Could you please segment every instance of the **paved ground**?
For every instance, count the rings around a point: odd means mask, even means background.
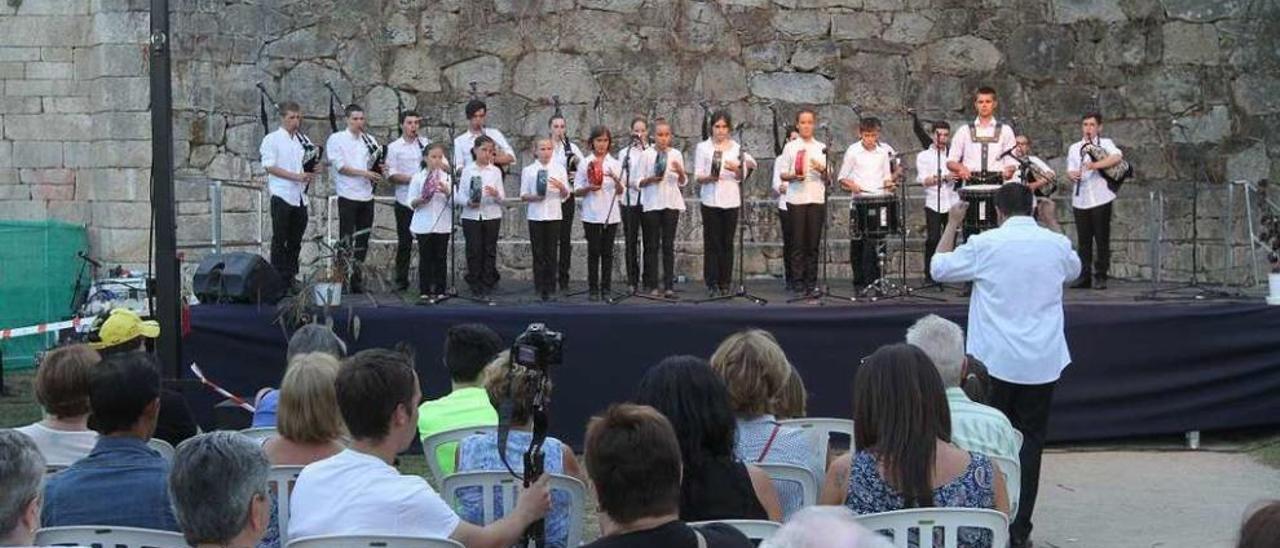
[[[1246,454],[1205,451],[1136,451],[1068,452],[1054,451],[1045,455],[1033,537],[1037,547],[1074,548],[1233,548],[1244,510],[1254,501],[1264,498],[1280,498],[1280,471],[1266,466]]]

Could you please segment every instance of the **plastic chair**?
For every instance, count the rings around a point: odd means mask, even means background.
[[[778,423],[786,427],[794,427],[813,432],[818,436],[819,445],[822,452],[824,467],[829,461],[830,438],[832,434],[840,434],[848,436],[850,441],[850,452],[855,451],[854,436],[854,422],[849,419],[813,417],[783,420]],[[825,469],[817,479],[820,487],[825,480]]]
[[[760,541],[767,540],[773,536],[781,527],[780,523],[764,520],[716,520],[714,521],[705,521],[689,523],[687,524],[692,527],[698,527],[711,524],[722,524],[731,526],[741,532],[751,541]]]
[[[151,438],[147,443],[148,447],[156,451],[167,461],[172,462],[175,454],[175,448],[167,442],[158,438]]]
[[[435,484],[438,488],[446,475],[436,457],[438,447],[445,444],[458,442],[471,435],[492,433],[497,430],[497,426],[479,426],[449,430],[431,435],[422,440],[422,444],[428,467]]]
[[[482,491],[483,523],[477,525],[486,525],[500,518],[496,513],[493,493],[497,490],[501,495],[502,507],[507,514],[515,508],[518,490],[522,489],[522,481],[514,477],[506,471],[457,472],[444,478],[440,492],[447,504],[456,509],[459,505],[458,489],[470,487],[479,487]],[[577,546],[581,543],[584,527],[586,500],[586,488],[582,482],[573,477],[557,474],[551,474],[550,487],[552,491],[562,491],[570,494],[568,546]]]
[[[796,483],[801,486],[802,500],[801,507],[808,507],[816,504],[821,486],[812,471],[804,467],[789,464],[769,463],[753,463],[764,471],[776,485],[781,482],[790,483]],[[799,509],[787,509],[789,514]]]
[[[927,547],[935,546],[935,528],[943,527],[944,548],[958,548],[958,530],[963,527],[991,530],[993,537],[992,547],[1006,547],[1009,541],[1008,526],[1008,518],[1002,512],[986,509],[962,508],[926,508],[902,510],[858,516],[859,523],[871,530],[881,532],[888,531],[892,532],[892,544],[897,548],[908,548],[908,534],[910,530],[917,530],[919,537],[918,546]]]
[[[274,499],[277,506],[277,514],[278,532],[281,546],[288,542],[287,535],[290,512],[290,498],[297,478],[304,466],[290,465],[272,466],[268,478],[268,490],[275,495]]]
[[[287,548],[347,548],[358,547],[381,548],[464,548],[463,544],[450,539],[406,536],[380,535],[322,535],[300,538],[288,543]]]
[[[1005,481],[1010,507],[1010,515],[1016,515],[1019,504],[1020,490],[1020,463],[1016,460],[1006,458],[993,455],[986,455],[998,469]]]
[[[253,428],[249,428],[238,431],[243,435],[247,436],[256,441],[261,440],[265,440],[278,435],[276,427],[257,427]]]
[[[69,463],[51,463],[46,465],[45,472],[46,476],[55,474],[67,468],[72,464]]]
[[[188,548],[188,544],[182,534],[174,532],[130,527],[96,526],[66,526],[45,528],[37,531],[34,544],[40,546],[87,546],[93,548]]]

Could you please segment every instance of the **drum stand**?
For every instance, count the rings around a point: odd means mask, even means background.
[[[899,211],[899,233],[901,245],[899,252],[901,271],[900,279],[901,285],[893,283],[885,272],[886,260],[888,253],[888,243],[886,239],[882,239],[877,245],[877,255],[880,277],[862,290],[862,294],[869,295],[872,302],[882,299],[907,298],[916,298],[940,302],[945,300],[937,297],[914,294],[915,289],[907,284],[906,256],[907,252],[907,229],[906,184],[901,184],[898,189]]]

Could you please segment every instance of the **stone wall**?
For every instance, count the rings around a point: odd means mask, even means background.
[[[1270,0],[498,0],[173,0],[175,142],[180,243],[196,244],[211,238],[210,181],[261,184],[257,83],[304,106],[307,132],[320,143],[328,136],[326,80],[366,107],[376,135],[383,139],[393,130],[398,90],[407,106],[425,113],[432,139],[447,138],[450,122],[464,128],[462,109],[474,80],[490,105],[490,124],[506,132],[525,163],[533,137],[546,128],[552,94],[563,98],[571,132],[580,137],[600,119],[619,131],[636,112],[672,118],[680,147],[689,152],[698,137],[702,98],[723,106],[745,125],[742,140],[757,157],[773,157],[768,101],[774,102],[786,123],[801,104],[815,104],[841,150],[852,140],[858,110],[887,120],[885,139],[904,152],[917,148],[904,109],[914,107],[923,117],[960,123],[972,115],[970,90],[985,83],[1000,90],[1002,114],[1034,137],[1039,154],[1065,174],[1065,149],[1078,135],[1079,113],[1096,108],[1108,115],[1105,130],[1137,165],[1139,179],[1126,187],[1115,213],[1115,273],[1123,277],[1151,277],[1149,238],[1153,191],[1164,195],[1162,265],[1167,280],[1190,274],[1190,190],[1203,165],[1213,183],[1202,186],[1199,233],[1220,243],[1201,246],[1201,260],[1221,266],[1228,250],[1221,244],[1228,207],[1223,180],[1268,178],[1280,167],[1280,68],[1280,6]],[[88,224],[93,252],[114,263],[145,262],[149,165],[145,0],[8,0],[0,6],[0,106],[0,218],[58,218]],[[745,263],[750,274],[780,273],[776,223],[761,176],[747,190],[756,198]],[[223,193],[223,240],[250,241],[258,235],[257,192],[231,187]],[[526,277],[529,260],[521,207],[508,207],[500,260],[508,277]],[[695,206],[681,221],[680,273],[700,277],[700,233]],[[918,272],[923,225],[917,199],[910,208],[909,269]],[[848,275],[844,215],[832,215],[837,275]],[[311,234],[323,234],[328,182],[313,185]],[[393,238],[390,210],[379,208],[377,238]],[[591,110],[596,96],[603,96],[601,113]]]

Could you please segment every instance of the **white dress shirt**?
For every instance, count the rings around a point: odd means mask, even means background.
[[[729,139],[728,146],[721,154],[721,165],[718,179],[714,182],[700,184],[700,200],[703,206],[725,209],[737,208],[741,206],[741,191],[738,175],[722,166],[727,161],[737,161],[741,167],[743,163],[740,157],[740,146],[735,142]],[[695,177],[706,177],[711,175],[713,158],[716,150],[713,141],[709,139],[698,144],[695,151]]]
[[[320,535],[398,535],[446,538],[452,535],[461,519],[421,476],[402,475],[396,469],[374,456],[347,449],[335,455],[306,466],[298,476],[291,498],[288,538],[292,539]]]
[[[621,214],[618,202],[619,196],[615,187],[621,176],[621,163],[611,155],[606,155],[603,160],[604,180],[599,190],[592,190],[581,198],[581,218],[584,223],[603,224],[615,224],[621,222]],[[594,154],[582,163],[576,175],[575,189],[593,188],[588,181],[589,163],[600,161]]]
[[[448,208],[448,195],[439,191],[432,191],[430,200],[415,207],[410,224],[410,231],[415,234],[449,234],[451,227],[450,212]],[[407,194],[409,201],[421,197],[427,180],[430,175],[428,170],[424,168],[415,173],[407,188]],[[446,170],[436,170],[434,184],[442,185],[447,189],[451,184],[451,178]]]
[[[785,198],[787,203],[796,205],[825,203],[825,185],[822,175],[815,170],[810,169],[809,163],[810,159],[815,159],[824,168],[827,164],[824,152],[826,145],[815,139],[806,140],[802,138],[791,141],[785,146],[782,154],[777,161],[781,163],[781,174],[794,175],[795,171],[796,158],[800,151],[804,151],[804,179],[786,182]],[[781,189],[780,185],[775,190]],[[780,177],[778,183],[782,183]]]
[[[486,220],[500,219],[504,213],[502,205],[505,198],[505,192],[501,171],[494,163],[482,167],[472,163],[463,170],[454,194],[455,203],[463,207],[461,218],[465,220]],[[476,206],[471,204],[471,198],[473,186],[478,184],[480,188],[480,205]],[[484,187],[494,188],[497,193],[497,197],[489,196],[483,191]]]
[[[1076,209],[1089,209],[1107,204],[1115,200],[1116,194],[1111,191],[1101,173],[1097,170],[1083,170],[1082,166],[1085,161],[1082,157],[1082,148],[1084,144],[1083,140],[1072,145],[1069,149],[1067,164],[1069,171],[1081,171],[1081,181],[1075,184],[1072,194],[1072,206]],[[1122,156],[1122,152],[1111,139],[1101,138],[1096,143],[1112,155]]]
[[[649,145],[641,146],[637,144],[620,151],[619,162],[626,165],[626,170],[623,174],[625,178],[624,183],[627,189],[627,193],[620,198],[620,205],[627,206],[641,206],[641,194],[647,190],[642,191],[638,185],[641,179],[649,175],[642,164],[645,152],[653,148]]]
[[[1017,165],[1016,161],[1007,156],[1002,159],[999,158],[1004,152],[1013,149],[1016,145],[1016,139],[1012,127],[998,121],[993,117],[989,124],[984,124],[977,118],[972,123],[977,135],[970,135],[970,124],[962,125],[955,133],[950,146],[948,160],[964,164],[973,173],[984,171],[983,156],[983,147],[987,149],[985,171],[1002,173],[1005,167]],[[982,143],[977,139],[996,139],[992,142]],[[995,135],[997,124],[1000,128],[1000,135]]]
[[[299,138],[282,128],[264,136],[260,146],[260,157],[263,168],[275,167],[295,173],[302,173],[304,150]],[[306,183],[283,178],[267,172],[268,187],[271,195],[279,197],[291,206],[296,207],[301,206]]]
[[[923,186],[926,179],[930,177],[936,177],[940,174],[944,179],[952,174],[945,166],[947,152],[932,147],[917,153],[916,160],[917,182]],[[949,181],[930,187],[924,187],[925,207],[930,210],[940,213],[947,213],[952,205],[959,201],[959,197],[954,188],[954,182]]]
[[[687,185],[687,179],[681,183],[679,173],[671,167],[677,163],[684,166],[684,160],[681,152],[674,148],[669,148],[666,152],[666,166],[662,175],[663,179],[643,188],[641,199],[641,204],[644,212],[659,210],[675,210],[682,211],[686,209],[682,192],[682,188]],[[654,146],[645,151],[640,160],[644,178],[654,176],[659,152]]]
[[[367,146],[362,137],[354,134],[349,129],[330,134],[326,146],[326,154],[330,167],[336,193],[339,197],[356,201],[369,201],[373,199],[373,183],[364,177],[343,175],[340,170],[345,167],[363,170],[369,169],[369,154]]]
[[[553,160],[547,164],[535,161],[523,168],[521,175],[520,195],[537,194],[537,185],[538,173],[545,169],[547,173],[547,179],[544,198],[535,202],[527,202],[527,221],[551,221],[562,220],[562,214],[561,203],[569,197],[571,193],[563,193],[550,184],[551,179],[558,179],[568,188],[573,188],[562,164],[558,164]]]
[[[860,140],[849,146],[843,158],[840,171],[837,180],[852,179],[861,189],[860,194],[884,194],[885,181],[892,176],[892,147],[878,143],[874,149],[868,151]],[[855,206],[851,199],[849,207]]]
[[[1039,226],[1030,216],[1015,216],[1008,219],[999,227],[974,236],[954,251],[934,255],[930,270],[934,280],[944,283],[975,282],[969,308],[967,351],[985,364],[991,376],[1016,384],[1042,384],[1056,381],[1071,360],[1064,333],[1063,302],[1063,284],[1080,276],[1081,264],[1067,237]]]
[[[426,146],[430,144],[430,139],[420,136],[414,141],[409,141],[402,137],[391,142],[387,147],[386,165],[388,178],[395,175],[405,175],[411,177],[422,169],[423,152]],[[408,183],[395,185],[395,196],[397,203],[409,208],[409,193]]]
[[[468,130],[455,138],[453,154],[454,158],[453,169],[463,169],[474,162],[472,151],[475,139],[480,136]],[[514,156],[514,151],[501,131],[493,128],[485,127],[483,133],[495,141],[495,150]]]

